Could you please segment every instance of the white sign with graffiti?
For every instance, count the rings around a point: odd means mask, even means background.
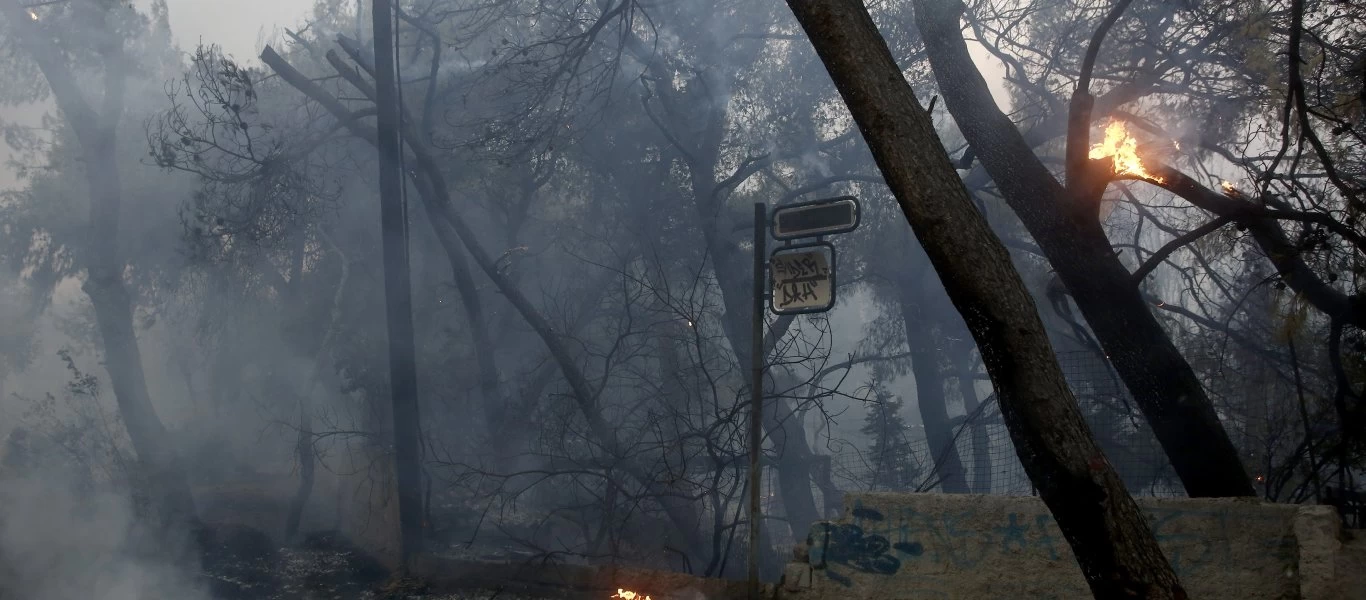
[[[832,262],[829,255],[831,251],[825,247],[814,247],[798,251],[776,252],[770,258],[772,311],[779,314],[825,311],[833,305],[834,289]]]

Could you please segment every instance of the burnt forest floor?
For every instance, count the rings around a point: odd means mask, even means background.
[[[564,600],[548,594],[533,596],[502,589],[431,590],[420,581],[395,578],[382,564],[353,545],[349,540],[327,533],[313,534],[297,547],[276,548],[267,537],[255,535],[251,530],[225,531],[220,529],[209,539],[200,541],[205,549],[199,581],[213,600]]]

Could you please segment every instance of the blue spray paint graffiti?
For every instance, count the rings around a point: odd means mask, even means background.
[[[819,523],[813,528],[812,537],[820,540],[819,553],[811,556],[813,564],[826,572],[827,576],[847,586],[853,583],[832,566],[837,565],[848,567],[860,572],[888,575],[896,574],[901,565],[900,560],[887,552],[892,548],[887,539],[879,535],[866,535],[859,526],[850,524],[839,524]]]
[[[891,544],[885,534],[889,531],[883,525],[885,518],[879,511],[865,507],[858,503],[851,512],[855,522],[851,524],[818,523],[813,526],[808,540],[810,544],[810,562],[816,568],[824,571],[827,577],[846,586],[852,585],[851,579],[833,566],[838,565],[851,568],[855,571],[885,575],[895,574],[901,567],[901,560],[889,550],[914,558],[923,554],[923,546],[918,542],[906,539],[904,532],[900,540]],[[882,533],[867,533],[863,527],[865,523]]]
[[[985,519],[982,512],[974,508],[946,512],[941,504],[921,511],[915,506],[900,505],[890,510],[869,507],[856,498],[850,513],[852,524],[816,524],[810,537],[812,565],[825,570],[830,578],[850,586],[848,574],[856,572],[891,576],[908,564],[924,560],[938,572],[945,568],[968,571],[1003,555],[1033,555],[1048,561],[1071,560],[1071,554],[1053,518],[1046,512],[1005,512]],[[1248,530],[1276,531],[1283,518],[1242,512],[1236,515],[1224,508],[1148,507],[1145,511],[1153,531],[1179,576],[1184,577],[1207,571],[1247,568],[1235,554],[1233,547],[1256,547],[1269,560],[1294,560],[1294,539],[1286,534],[1248,538]],[[1248,519],[1259,522],[1254,528]],[[998,517],[997,526],[989,523]]]

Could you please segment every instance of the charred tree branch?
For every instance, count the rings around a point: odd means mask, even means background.
[[[1219,216],[1209,222],[1170,241],[1151,255],[1132,275],[1134,284],[1137,285],[1160,264],[1166,260],[1175,251],[1221,228],[1234,219],[1228,216]]]

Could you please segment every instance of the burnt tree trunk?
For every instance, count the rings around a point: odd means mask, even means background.
[[[91,300],[104,351],[104,362],[119,411],[148,482],[160,526],[173,530],[197,525],[196,510],[183,467],[149,396],[133,319],[133,300],[124,280],[125,263],[118,239],[122,197],[115,132],[122,118],[127,67],[121,36],[110,32],[103,46],[103,95],[98,110],[89,102],[63,59],[66,54],[42,30],[46,25],[28,17],[21,3],[11,0],[2,0],[0,8],[18,40],[38,66],[47,81],[57,103],[79,142],[90,200],[87,244],[81,257],[87,274],[82,288]]]
[[[1255,495],[1238,454],[1195,373],[1158,322],[1115,253],[1098,220],[1095,206],[1081,205],[1054,179],[1007,116],[1000,111],[971,59],[959,25],[964,6],[957,0],[916,0],[916,21],[947,108],[1003,195],[1054,267],[1147,419],[1188,492],[1193,497]]]
[[[296,442],[296,453],[299,464],[299,480],[296,491],[289,504],[286,520],[284,538],[287,543],[294,543],[297,539],[303,515],[315,484],[316,462],[313,447],[314,434],[312,427],[311,403],[305,398],[299,398],[300,419]]]
[[[319,229],[319,236],[339,259],[340,277],[334,294],[327,327],[316,350],[312,366],[312,372],[297,400],[300,413],[296,444],[296,458],[299,462],[300,477],[296,492],[290,503],[287,514],[284,540],[291,543],[296,540],[304,512],[312,493],[315,484],[316,460],[314,445],[312,394],[317,384],[327,371],[333,367],[328,360],[332,344],[342,316],[342,306],[346,286],[349,280],[350,272],[348,259],[326,233]],[[291,287],[295,289],[293,300],[300,309],[298,288],[302,272],[302,267],[294,269],[295,276],[291,281]]]
[[[1090,434],[1059,367],[1033,301],[1003,245],[973,204],[942,147],[927,112],[921,107],[862,2],[858,0],[788,0],[788,4],[812,42],[861,131],[888,184],[977,343],[998,394],[1001,409],[1023,465],[1072,548],[1096,598],[1185,598],[1184,592],[1139,509]]]

